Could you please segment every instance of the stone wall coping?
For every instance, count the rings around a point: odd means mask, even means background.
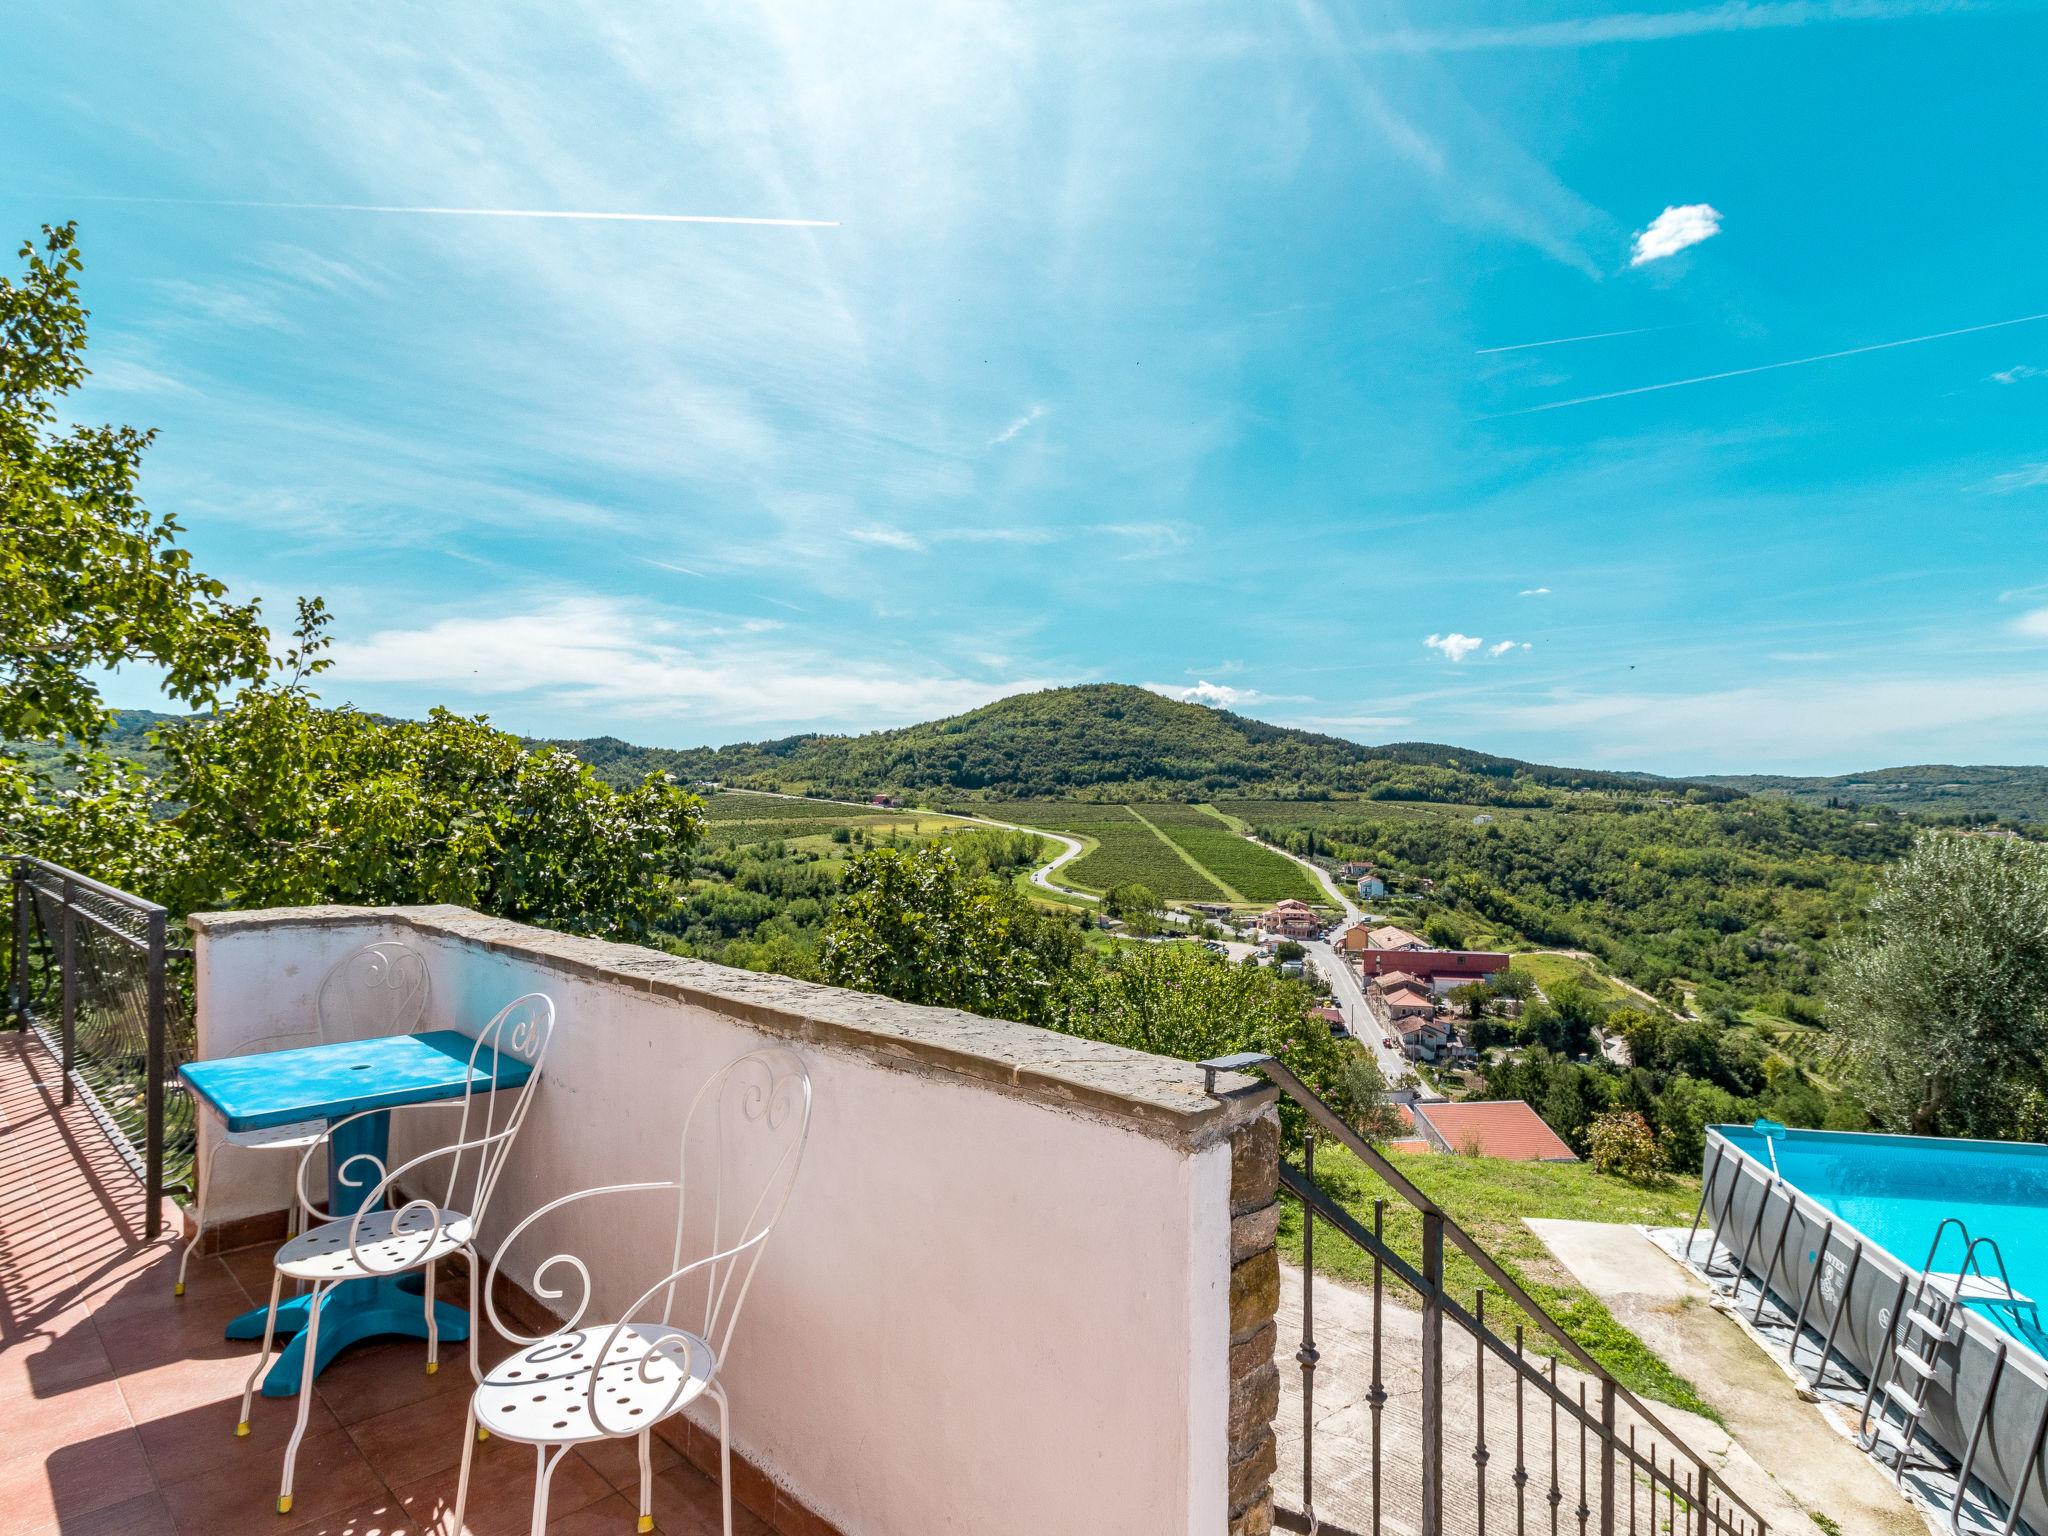
[[[1220,1073],[1215,1097],[1204,1091],[1202,1071],[1189,1063],[1042,1028],[669,955],[643,946],[572,935],[486,915],[455,905],[390,907],[325,906],[189,914],[187,928],[204,940],[292,928],[328,929],[385,923],[519,959],[568,975],[705,1008],[780,1038],[846,1050],[893,1069],[959,1078],[1049,1106],[1106,1120],[1191,1151],[1220,1142],[1275,1104],[1278,1091],[1252,1076]]]

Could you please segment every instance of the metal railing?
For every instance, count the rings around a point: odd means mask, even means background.
[[[1299,1164],[1281,1161],[1280,1183],[1302,1209],[1301,1340],[1294,1357],[1301,1371],[1300,1507],[1278,1500],[1274,1523],[1284,1530],[1342,1536],[1387,1532],[1440,1536],[1450,1533],[1571,1529],[1582,1536],[1661,1531],[1676,1536],[1766,1536],[1766,1522],[1704,1456],[1686,1444],[1547,1313],[1489,1252],[1276,1058],[1249,1053],[1201,1063],[1213,1088],[1215,1071],[1259,1071],[1304,1111],[1310,1124]],[[1369,1386],[1360,1397],[1370,1417],[1363,1443],[1332,1446],[1344,1487],[1322,1488],[1317,1479],[1316,1371],[1325,1359],[1315,1337],[1317,1226],[1329,1227],[1370,1259]],[[1341,1144],[1420,1218],[1420,1263],[1403,1256],[1387,1238],[1388,1199],[1374,1200],[1370,1227],[1316,1182],[1315,1149],[1319,1134]],[[1520,1315],[1506,1332],[1488,1311],[1486,1287],[1455,1294],[1445,1278],[1446,1244],[1462,1253]],[[1390,1281],[1419,1305],[1419,1327],[1390,1325],[1386,1304]],[[1471,1397],[1447,1417],[1448,1397],[1467,1390]],[[1460,1370],[1452,1348],[1469,1348],[1470,1372]],[[1495,1465],[1511,1451],[1514,1463],[1505,1474]],[[1452,1464],[1461,1458],[1470,1470],[1453,1475]]]
[[[13,1009],[24,1026],[35,1033],[62,1064],[62,1102],[85,1102],[146,1188],[146,1237],[159,1236],[163,1194],[190,1188],[194,1135],[190,1105],[174,1074],[192,1054],[195,1034],[189,991],[178,974],[191,952],[173,946],[166,909],[71,870],[26,855],[12,859]]]

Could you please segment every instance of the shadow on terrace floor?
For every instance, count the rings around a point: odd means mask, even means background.
[[[463,1346],[444,1347],[442,1371],[427,1377],[416,1341],[355,1347],[319,1378],[291,1516],[273,1512],[282,1455],[296,1403],[258,1398],[248,1439],[232,1433],[256,1345],[223,1340],[225,1322],[269,1295],[269,1251],[255,1249],[194,1261],[186,1295],[175,1299],[176,1238],[143,1243],[143,1196],[127,1166],[82,1106],[60,1107],[57,1063],[30,1038],[0,1034],[0,1528],[14,1536],[164,1536],[253,1532],[340,1536],[449,1536],[470,1377]],[[638,1466],[629,1441],[570,1456],[553,1479],[550,1532],[624,1534],[635,1530]],[[524,1533],[531,1512],[533,1453],[496,1440],[479,1445],[466,1530],[473,1536]],[[676,1536],[718,1532],[718,1489],[657,1434],[656,1528]],[[739,1536],[760,1536],[767,1527],[736,1510]]]

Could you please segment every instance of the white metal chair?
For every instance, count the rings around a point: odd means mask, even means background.
[[[312,1284],[296,1424],[286,1448],[278,1510],[290,1512],[296,1457],[310,1418],[323,1298],[339,1284],[423,1272],[428,1373],[438,1370],[435,1276],[439,1261],[460,1254],[467,1259],[472,1374],[483,1379],[476,1355],[478,1268],[475,1236],[538,1086],[555,1022],[554,1004],[543,993],[515,998],[479,1032],[469,1058],[472,1073],[488,1051],[528,1062],[531,1072],[520,1087],[494,1092],[473,1080],[463,1097],[409,1108],[461,1110],[455,1139],[389,1168],[371,1152],[345,1157],[332,1173],[334,1184],[370,1190],[357,1214],[337,1218],[319,1206],[306,1186],[316,1151],[331,1144],[336,1131],[383,1110],[365,1110],[323,1126],[319,1142],[302,1155],[298,1174],[298,1198],[312,1225],[277,1250],[262,1353],[245,1386],[237,1434],[247,1435],[253,1398],[273,1356],[279,1303],[285,1278]],[[405,1193],[404,1181],[417,1170],[443,1157],[451,1162],[440,1202]]]
[[[317,995],[315,1020],[310,1024],[273,1033],[241,1046],[240,1054],[297,1048],[336,1041],[410,1033],[424,1016],[431,986],[424,958],[406,944],[380,941],[351,952],[330,970]],[[173,1294],[184,1296],[189,1263],[204,1235],[206,1202],[213,1186],[216,1163],[224,1147],[299,1154],[322,1140],[324,1122],[309,1121],[250,1131],[218,1130],[198,1181],[193,1214],[194,1231],[181,1256]],[[300,1211],[295,1201],[288,1213],[287,1239],[299,1234]]]
[[[502,1337],[521,1348],[481,1377],[470,1406],[453,1528],[462,1530],[475,1443],[484,1433],[535,1446],[537,1459],[531,1530],[537,1536],[545,1527],[551,1475],[575,1446],[603,1439],[637,1439],[640,1471],[639,1531],[652,1531],[652,1429],[702,1395],[717,1403],[725,1533],[733,1533],[729,1403],[719,1374],[760,1255],[793,1187],[811,1112],[811,1081],[798,1055],[774,1046],[741,1056],[714,1074],[695,1097],[684,1122],[678,1179],[593,1188],[546,1203],[509,1231],[492,1262],[485,1290],[486,1315]],[[500,1265],[527,1228],[562,1207],[595,1197],[646,1191],[674,1192],[675,1223],[667,1270],[611,1324],[583,1323],[592,1299],[592,1277],[583,1259],[559,1252],[534,1270],[533,1289],[543,1300],[558,1301],[566,1294],[550,1277],[564,1269],[579,1280],[582,1293],[562,1329],[540,1338],[510,1329],[498,1315],[493,1292]],[[691,1188],[692,1165],[709,1155],[708,1188]],[[684,1262],[685,1240],[692,1240],[704,1255]],[[692,1330],[677,1325],[679,1291]]]

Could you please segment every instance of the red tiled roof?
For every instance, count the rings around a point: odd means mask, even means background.
[[[1417,1104],[1418,1118],[1453,1152],[1475,1151],[1478,1155],[1523,1161],[1577,1161],[1576,1155],[1524,1100]]]

